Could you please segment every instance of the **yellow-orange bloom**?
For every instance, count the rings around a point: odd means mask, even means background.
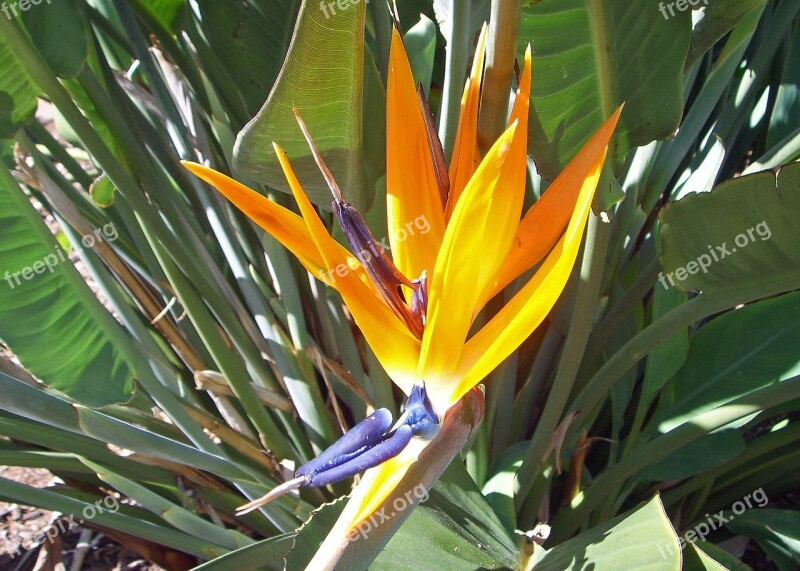
[[[556,302],[574,266],[611,135],[621,112],[621,107],[596,132],[530,210],[522,217],[526,177],[528,112],[531,81],[531,54],[528,48],[508,126],[484,156],[480,156],[477,144],[477,122],[485,36],[484,28],[463,97],[453,157],[449,169],[450,194],[443,205],[422,111],[408,59],[398,32],[393,34],[387,90],[387,216],[392,260],[409,281],[427,275],[427,308],[421,340],[388,305],[358,260],[332,238],[303,191],[282,149],[276,144],[275,149],[302,215],[298,216],[222,174],[195,163],[183,163],[194,173],[215,187],[245,213],[292,251],[311,273],[339,291],[351,314],[389,376],[408,395],[417,378],[424,380],[432,403],[440,417],[505,359],[538,327]],[[365,473],[337,527],[346,532],[372,513],[391,492],[428,443],[416,437],[400,454]],[[519,292],[482,328],[469,337],[475,317],[497,292],[537,264],[541,265]],[[333,280],[329,277],[341,263],[354,270]],[[408,232],[410,222],[423,221],[426,231]]]

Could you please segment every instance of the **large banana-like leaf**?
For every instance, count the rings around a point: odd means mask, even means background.
[[[85,63],[88,51],[88,31],[82,5],[75,0],[60,0],[56,2],[40,2],[32,5],[20,15],[33,44],[56,75],[63,77],[74,77],[80,72]]]
[[[519,39],[520,56],[528,43],[532,43],[534,55],[529,151],[536,161],[541,174],[552,179],[619,104],[626,103],[616,132],[614,155],[619,159],[632,147],[669,136],[678,126],[682,111],[683,70],[691,33],[691,11],[675,11],[674,16],[663,17],[657,0],[608,1],[604,0],[545,0],[523,8]]]
[[[0,268],[4,273],[0,288],[0,337],[30,371],[50,386],[87,405],[100,406],[129,400],[134,388],[133,371],[115,344],[123,333],[121,327],[100,303],[80,276],[8,170],[0,166]],[[93,233],[84,239],[86,244],[98,239]],[[107,238],[114,233],[100,231],[98,236]]]
[[[667,386],[661,398],[661,409],[652,421],[663,433],[691,420],[699,414],[713,409],[742,396],[800,374],[800,292],[793,292],[776,298],[758,302],[728,313],[707,324],[692,338],[686,362]]]
[[[535,567],[536,571],[562,571],[566,569],[591,569],[595,571],[617,571],[623,569],[637,569],[680,570],[681,555],[678,540],[659,498],[657,496],[631,513],[619,516],[549,550]]]
[[[288,54],[277,80],[264,105],[253,120],[239,133],[234,150],[235,166],[238,172],[274,188],[290,192],[272,146],[275,141],[285,150],[301,183],[312,201],[330,209],[331,195],[295,119],[293,107],[298,109],[348,201],[361,208],[370,204],[374,195],[373,181],[366,180],[363,162],[362,117],[365,58],[364,29],[366,3],[320,3],[306,0],[302,4]],[[382,130],[379,116],[369,118]],[[370,153],[379,160],[378,153]]]
[[[37,98],[40,91],[29,75],[24,66],[10,49],[8,39],[0,33],[0,137],[11,137],[19,127],[32,119],[37,106]]]
[[[797,247],[800,225],[800,163],[794,163],[781,168],[779,172],[766,171],[724,182],[711,192],[691,195],[669,206],[662,211],[661,239],[663,244],[662,265],[664,272],[659,278],[660,287],[678,287],[688,290],[714,291],[734,284],[741,284],[771,276],[776,280],[800,269],[800,251]]]
[[[300,0],[244,0],[233,2],[221,2],[217,0],[198,0],[190,4],[194,12],[202,37],[193,37],[204,69],[227,103],[242,114],[242,122],[233,127],[235,131],[258,110],[279,74],[293,29]]]

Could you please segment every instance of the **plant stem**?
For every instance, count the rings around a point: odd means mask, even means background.
[[[521,467],[518,472],[519,490],[516,499],[518,508],[532,487],[545,453],[556,428],[561,419],[582,361],[590,331],[593,323],[603,275],[603,269],[608,242],[610,238],[610,224],[601,221],[600,217],[590,216],[585,243],[578,290],[567,336],[558,366],[558,371],[551,390]]]
[[[482,152],[488,150],[505,128],[507,120],[511,87],[519,32],[521,12],[521,0],[492,0],[486,52],[486,59],[478,124],[478,145]]]
[[[442,142],[445,155],[449,160],[454,145],[460,109],[460,104],[467,70],[469,47],[469,37],[470,1],[456,0],[451,3],[452,15],[449,28],[445,30],[446,40],[445,78],[444,82],[439,127],[439,136]]]

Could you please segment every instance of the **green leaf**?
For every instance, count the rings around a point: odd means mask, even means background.
[[[253,540],[235,530],[229,530],[208,521],[180,506],[170,501],[140,484],[115,472],[109,468],[87,460],[83,460],[84,464],[93,470],[101,480],[120,492],[125,496],[134,500],[144,508],[152,512],[177,529],[195,537],[201,537],[210,544],[228,549],[235,549],[252,544]]]
[[[139,537],[207,559],[214,558],[225,551],[208,543],[201,538],[195,537],[162,525],[122,512],[131,510],[120,509],[118,504],[116,511],[112,508],[99,510],[97,505],[89,501],[71,498],[54,491],[55,488],[45,489],[37,488],[4,478],[0,478],[0,498],[59,512],[65,514],[76,514],[76,521],[84,512],[93,513],[92,522],[97,525],[102,526]]]
[[[429,499],[416,510],[389,543],[375,562],[376,568],[388,570],[412,570],[425,571],[431,567],[431,562],[435,561],[437,566],[455,571],[462,569],[466,571],[479,567],[489,569],[514,567],[517,557],[515,541],[509,534],[481,493],[461,462],[452,464],[431,491]],[[409,553],[409,547],[413,544],[413,557]]]
[[[743,17],[765,2],[765,0],[728,0],[723,3],[706,0],[702,0],[698,6],[703,8],[701,13],[702,17],[692,31],[692,37],[686,63],[687,67],[708,51],[719,40],[739,23]]]
[[[751,537],[756,540],[767,553],[781,571],[795,571],[800,565],[800,512],[792,510],[764,509],[748,510],[740,515],[730,516],[731,522],[726,526],[729,531]]]
[[[744,563],[735,556],[714,544],[709,542],[702,542],[702,548],[695,544],[691,544],[694,549],[707,557],[700,556],[702,564],[711,565],[711,569],[716,570],[717,568],[710,563],[706,557],[713,558],[714,562],[719,562],[723,569],[730,571],[752,571],[752,568]],[[691,560],[687,562],[686,552],[688,548],[684,553],[684,569],[691,569],[693,564]]]
[[[707,554],[694,543],[690,543],[683,549],[683,554],[682,571],[724,571],[727,569]]]
[[[246,115],[233,129],[239,129],[241,125],[258,111],[277,78],[295,25],[300,0],[239,0],[235,2],[221,2],[217,0],[197,0],[190,4],[195,12],[195,18],[202,33],[201,37],[192,35],[200,59],[214,86],[230,105]]]
[[[109,443],[121,448],[173,462],[177,462],[213,473],[232,480],[255,481],[248,473],[224,458],[201,451],[191,446],[94,410],[72,404],[59,397],[29,385],[0,372],[0,392],[3,396],[0,406],[3,410],[73,434],[81,434],[103,443]]]
[[[667,481],[685,479],[719,466],[734,458],[746,450],[745,442],[738,430],[724,430],[707,436],[693,442],[647,468],[641,472],[641,477],[646,480]]]
[[[735,283],[742,284],[772,275],[777,279],[800,268],[800,250],[796,247],[800,230],[800,162],[781,167],[779,172],[766,171],[726,181],[719,185],[710,193],[693,194],[666,207],[660,215],[662,221],[661,234],[663,249],[661,260],[664,271],[659,280],[662,286],[676,286],[686,290],[715,291]]]
[[[321,506],[311,512],[311,516],[300,528],[290,552],[286,557],[287,569],[297,569],[306,568],[340,516],[347,502],[347,495]]]
[[[566,569],[591,569],[595,571],[614,571],[636,569],[679,570],[681,558],[678,540],[659,498],[655,497],[632,512],[614,518],[550,549],[536,566],[536,571],[562,571]]]
[[[186,15],[186,0],[136,0],[137,4],[159,22],[165,29],[174,34],[180,27]]]
[[[57,76],[65,78],[76,77],[85,64],[88,52],[88,28],[82,5],[74,0],[40,0],[40,3],[31,3],[28,9],[22,12],[22,20],[30,36],[30,40],[47,64]]]
[[[683,329],[656,347],[648,356],[642,388],[643,397],[650,399],[656,394],[681,367],[685,361],[689,347],[688,330]],[[660,284],[655,286],[653,293],[653,299],[652,320],[654,321],[687,301],[687,294],[675,288],[664,288]]]
[[[305,0],[302,5],[284,66],[263,107],[238,135],[234,151],[235,168],[240,173],[261,183],[286,192],[291,192],[272,146],[274,141],[284,149],[305,191],[313,202],[327,209],[331,208],[331,193],[314,160],[292,112],[295,106],[306,123],[328,166],[341,187],[346,200],[363,210],[373,202],[375,180],[367,180],[364,173],[362,137],[365,2],[359,3],[340,11],[335,3],[324,11],[315,0]]]
[[[403,36],[405,46],[409,59],[415,83],[421,83],[426,94],[429,93],[433,70],[437,33],[435,23],[424,15],[420,13],[420,20],[410,29]]]
[[[120,326],[100,303],[78,273],[8,170],[0,166],[0,267],[6,271],[0,290],[0,337],[31,372],[50,386],[89,406],[101,406],[129,400],[134,390],[133,372],[115,343],[123,334]],[[84,239],[84,246],[88,248],[88,240]],[[93,233],[89,238],[96,239]]]
[[[0,137],[10,137],[16,132],[18,128],[33,119],[37,106],[37,100],[40,90],[29,75],[24,66],[10,49],[8,41],[4,35],[0,33]]]
[[[602,0],[544,0],[523,8],[518,47],[521,56],[528,42],[532,43],[535,79],[532,86],[529,151],[536,161],[540,173],[547,178],[553,179],[609,115],[624,101],[625,105],[616,134],[612,155],[619,161],[632,147],[667,137],[677,129],[682,111],[683,69],[691,32],[691,12],[686,10],[666,19],[659,10],[659,0],[633,0],[622,2],[609,2]]]
[[[690,420],[700,413],[711,410],[742,396],[800,374],[800,291],[760,302],[724,314],[703,327],[691,340],[689,353],[685,364],[672,380],[663,394],[661,409],[652,423],[662,432],[667,432]]]
[[[253,570],[268,569],[276,571],[284,570],[283,558],[288,552],[292,545],[295,534],[282,534],[236,550],[206,563],[193,568],[196,571],[241,571],[242,569]]]
[[[790,136],[797,128],[800,123],[800,33],[795,32],[791,41],[791,45],[780,84],[778,88],[773,109],[770,117],[766,148],[768,149],[777,145],[786,137]]]
[[[484,485],[482,491],[488,503],[506,527],[512,529],[516,527],[516,510],[515,506],[516,482],[516,475],[522,463],[529,445],[529,440],[515,444],[506,449],[500,459],[494,472]]]

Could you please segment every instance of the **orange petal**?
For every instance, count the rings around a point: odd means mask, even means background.
[[[467,185],[448,225],[430,284],[426,327],[424,332],[418,377],[425,380],[432,401],[438,409],[437,395],[448,393],[452,373],[458,361],[460,351],[479,306],[481,294],[494,278],[511,245],[519,219],[525,189],[526,129],[515,122],[493,145]]]
[[[508,124],[518,121],[527,128],[529,111],[532,67],[532,55],[530,43],[525,50],[523,70],[520,79]]]
[[[415,367],[419,352],[419,342],[385,303],[359,279],[355,273],[347,270],[347,258],[342,254],[341,247],[330,235],[302,189],[284,152],[278,145],[272,144],[307,226],[309,234],[318,249],[326,270],[334,272],[337,278],[336,287],[371,348],[393,381],[408,394],[413,386],[415,379]]]
[[[183,165],[194,174],[215,188],[250,218],[279,241],[294,254],[308,271],[329,285],[333,285],[331,277],[324,268],[324,263],[316,246],[310,236],[304,220],[300,217],[246,186],[223,174],[203,165],[187,161],[182,161]]]
[[[387,91],[387,207],[389,238],[394,263],[403,274],[412,279],[418,277],[423,271],[432,269],[444,232],[444,215],[430,150],[428,146],[425,123],[409,62],[399,33],[394,29],[390,56]]]
[[[452,389],[446,401],[451,404],[456,402],[468,391],[485,377],[523,342],[545,318],[557,300],[566,284],[576,260],[594,194],[608,149],[603,148],[582,182],[578,199],[565,233],[530,280],[495,317],[467,342],[462,353],[455,377],[461,380]]]
[[[484,62],[485,44],[488,27],[484,22],[479,38],[469,78],[467,80],[461,103],[461,107],[449,172],[450,176],[450,191],[446,211],[446,220],[450,219],[456,204],[464,189],[475,170],[480,159],[477,144],[477,127],[480,98],[480,89]]]
[[[596,165],[598,156],[604,153],[618,121],[622,108],[620,106],[605,123],[597,130],[535,204],[531,207],[522,220],[508,257],[502,266],[493,285],[485,297],[489,299],[516,278],[539,262],[557,241],[569,219],[585,180]]]

